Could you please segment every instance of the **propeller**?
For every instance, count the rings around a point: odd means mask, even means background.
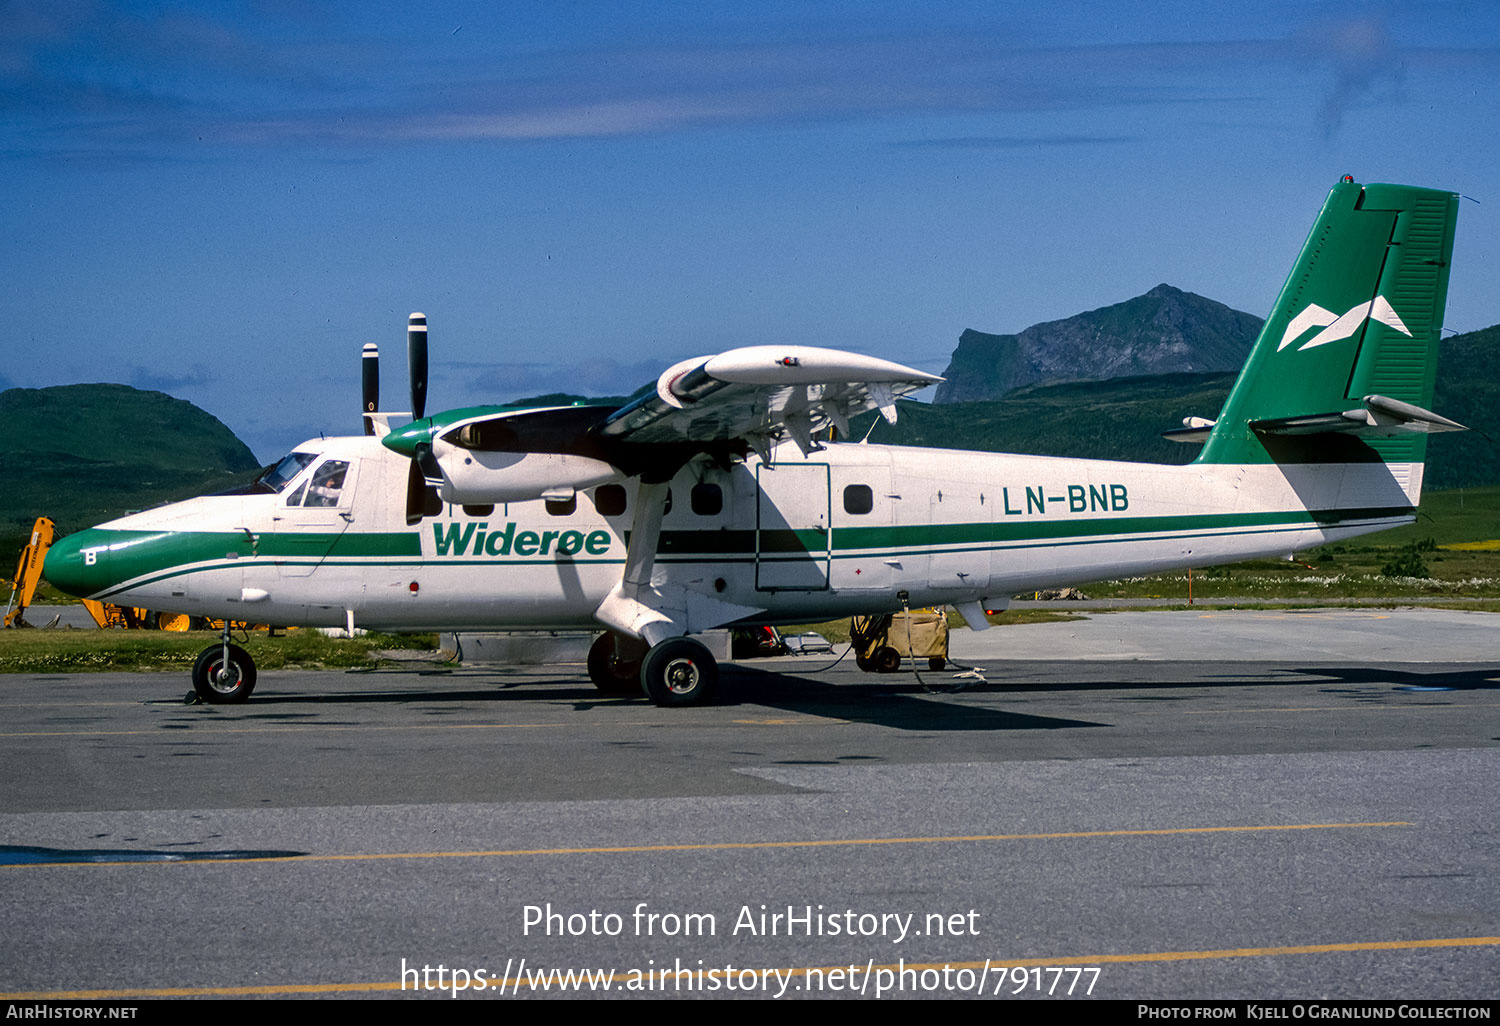
[[[362,370],[361,376],[363,413],[372,414],[379,410],[379,370],[378,347],[373,343],[364,344],[361,364]],[[362,417],[366,436],[375,434],[375,425],[372,417]]]
[[[408,356],[413,422],[423,420],[428,380],[428,348],[427,325],[425,314],[413,311],[408,320]],[[416,444],[413,455],[415,462],[429,485],[440,485],[443,480],[442,473],[434,455],[430,440]]]
[[[414,312],[409,316],[408,327],[408,358],[410,378],[411,406],[413,420],[421,420],[424,416],[428,377],[427,321],[424,313]]]

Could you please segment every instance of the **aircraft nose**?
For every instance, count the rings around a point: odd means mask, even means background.
[[[79,597],[88,597],[102,590],[110,583],[108,570],[109,558],[108,544],[97,530],[89,529],[69,535],[55,542],[48,551],[43,566],[43,576],[54,586],[65,593]]]

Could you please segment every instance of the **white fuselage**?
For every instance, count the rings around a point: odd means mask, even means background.
[[[1420,488],[1421,465],[1158,465],[837,443],[804,459],[793,446],[780,448],[773,466],[753,457],[726,470],[699,459],[675,476],[651,580],[753,611],[743,622],[793,622],[899,609],[901,591],[912,606],[981,601],[994,608],[1015,592],[1291,552],[1411,521]],[[634,511],[635,481],[578,491],[573,503],[537,500],[479,507],[444,504],[441,513],[407,524],[409,462],[371,437],[312,441],[298,450],[317,455],[280,493],[204,497],[123,518],[95,529],[99,560],[114,560],[114,581],[96,597],[157,609],[284,625],[346,625],[397,631],[595,628],[594,611],[620,580]],[[349,464],[332,505],[309,505],[319,466],[335,458]],[[602,488],[623,489],[623,509],[602,500]]]

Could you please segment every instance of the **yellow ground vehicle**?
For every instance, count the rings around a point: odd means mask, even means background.
[[[5,627],[25,626],[24,613],[35,594],[46,553],[55,538],[55,524],[47,517],[38,517],[34,524],[29,543],[22,550],[16,572],[11,596],[6,607],[3,623]]]
[[[851,621],[851,642],[855,650],[856,662],[862,670],[886,673],[900,670],[902,658],[927,659],[930,670],[940,671],[947,665],[949,632],[946,614],[942,609],[918,609],[899,613],[868,617],[854,617]]]
[[[140,607],[126,607],[82,598],[83,604],[100,628],[153,629],[168,631],[222,629],[222,622],[212,622],[200,617],[191,617],[186,614],[167,612],[156,612]]]

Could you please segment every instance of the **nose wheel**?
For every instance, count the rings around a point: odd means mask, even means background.
[[[234,644],[216,644],[204,650],[196,660],[192,673],[193,686],[200,699],[206,704],[235,704],[247,701],[256,684],[256,668],[253,660],[245,650]]]
[[[705,645],[688,638],[671,638],[657,644],[647,652],[640,671],[641,684],[648,697],[658,706],[680,706],[702,704],[711,700],[717,688],[717,663]]]

